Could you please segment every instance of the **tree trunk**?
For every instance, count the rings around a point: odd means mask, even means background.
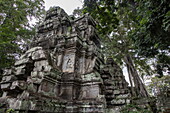
[[[136,97],[137,95],[134,89],[134,86],[133,77],[130,70],[129,66],[127,64],[127,69],[130,83],[131,87],[131,92],[132,96]]]
[[[125,56],[124,59],[125,62],[127,67],[129,78],[130,80],[131,78],[130,82],[131,84],[132,96],[144,97],[148,97],[149,96],[146,89],[139,76],[135,67],[134,68],[134,64],[132,60],[132,58],[129,54]],[[133,88],[133,84],[134,82],[134,86]],[[131,83],[132,82],[133,80],[133,83]]]

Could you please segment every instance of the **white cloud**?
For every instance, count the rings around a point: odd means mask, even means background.
[[[66,11],[67,14],[71,15],[74,9],[76,9],[78,7],[82,7],[82,2],[81,1],[83,0],[44,0],[45,2],[45,9],[47,10],[52,6],[58,6],[62,8]]]

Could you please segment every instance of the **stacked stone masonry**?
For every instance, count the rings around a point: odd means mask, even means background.
[[[3,94],[0,99],[0,103],[1,112],[5,112],[5,110],[13,109],[18,113],[91,113],[107,113],[118,109],[122,106],[130,102],[130,94],[128,89],[128,85],[119,66],[111,59],[108,59],[105,63],[103,55],[100,50],[101,48],[100,39],[97,34],[95,29],[96,23],[90,16],[86,15],[75,19],[67,15],[64,10],[59,7],[53,7],[47,12],[43,23],[37,27],[37,32],[30,46],[30,49],[25,52],[15,64],[12,68],[4,70],[3,77],[1,83],[1,89],[3,90]]]

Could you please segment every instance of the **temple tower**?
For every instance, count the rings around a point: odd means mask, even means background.
[[[37,27],[37,31],[35,37],[34,37],[29,49],[20,58],[11,69],[4,70],[3,78],[1,82],[1,88],[3,91],[3,95],[0,99],[1,105],[2,110],[6,110],[12,108],[18,113],[23,113],[28,112],[33,113],[103,113],[113,111],[118,108],[125,104],[130,102],[128,98],[130,97],[128,89],[128,85],[124,78],[123,74],[121,70],[117,64],[111,59],[109,59],[105,63],[103,55],[100,50],[101,48],[100,39],[96,32],[96,25],[95,21],[91,17],[87,15],[74,19],[73,19],[66,14],[64,10],[59,7],[52,7],[46,14],[44,21]]]

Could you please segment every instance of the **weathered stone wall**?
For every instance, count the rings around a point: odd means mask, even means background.
[[[113,60],[114,59],[107,59],[107,61],[103,68],[102,68],[101,72],[101,76],[104,82],[105,91],[104,92],[106,100],[107,106],[107,112],[110,113],[119,112],[120,109],[125,105],[130,103],[130,94],[128,86],[128,83],[126,82],[121,69]]]
[[[110,111],[117,111],[124,105],[130,102],[130,94],[128,89],[128,85],[119,66],[111,59],[108,59],[107,62],[104,62],[104,58],[100,50],[101,44],[95,28],[96,24],[94,20],[90,16],[86,15],[76,19],[72,19],[66,14],[64,10],[58,7],[52,7],[47,13],[43,23],[37,27],[37,33],[32,42],[29,50],[25,52],[15,64],[13,68],[4,70],[3,77],[1,83],[1,88],[3,91],[3,95],[0,99],[1,105],[0,104],[1,110],[13,109],[19,113],[31,112],[42,113],[95,113],[102,113]]]

